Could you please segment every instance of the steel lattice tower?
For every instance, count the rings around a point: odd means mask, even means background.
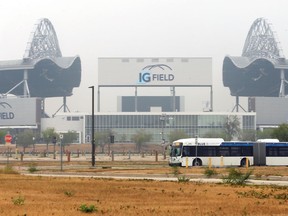
[[[45,19],[40,19],[35,25],[34,29],[31,33],[29,41],[28,41],[24,56],[24,59],[40,59],[46,57],[54,58],[57,57],[62,57],[62,54],[59,45],[56,33],[52,24],[47,18],[43,18]]]
[[[256,58],[254,57],[261,58],[276,59],[280,58],[284,58],[282,51],[280,48],[280,44],[276,36],[276,32],[273,31],[272,25],[267,22],[268,21],[262,18],[259,18],[255,20],[250,29],[247,36],[242,53],[242,56],[245,57]]]

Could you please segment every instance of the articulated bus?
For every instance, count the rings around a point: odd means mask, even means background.
[[[272,140],[261,140],[261,142],[243,141],[231,141],[227,142],[222,139],[216,138],[190,138],[188,139],[181,139],[174,142],[170,147],[170,154],[169,165],[172,166],[193,166],[207,166],[210,164],[213,166],[241,166],[252,165],[283,165],[288,166],[288,143],[279,142]]]

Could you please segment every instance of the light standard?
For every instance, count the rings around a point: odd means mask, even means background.
[[[63,138],[63,134],[60,134],[59,138],[60,136],[60,159],[61,171],[63,171],[63,148],[62,143],[64,136]]]
[[[161,117],[160,118],[162,128],[161,132],[161,136],[162,144],[165,144],[164,131],[164,126],[166,119],[166,113],[163,113]]]
[[[53,145],[53,159],[56,159],[56,152],[55,148],[57,140],[56,136],[53,136],[53,141],[52,139]]]
[[[92,132],[91,137],[92,135],[92,142],[91,140],[92,146],[92,165],[94,168],[95,164],[95,147],[94,132],[94,86],[92,86],[88,87],[92,89]]]
[[[33,151],[32,155],[34,155],[35,149],[35,137],[34,136],[32,137],[33,143]]]
[[[198,148],[197,150],[198,144],[198,135],[196,135],[195,138],[195,157],[196,155],[195,159],[196,157],[195,161],[195,165],[198,166],[199,165],[198,160]]]

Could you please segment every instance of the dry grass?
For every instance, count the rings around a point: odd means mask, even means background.
[[[78,210],[82,204],[94,205],[97,210],[96,215],[183,215],[185,211],[189,215],[287,215],[288,209],[288,192],[287,187],[265,186],[232,186],[221,184],[214,184],[167,182],[163,182],[144,180],[140,181],[130,180],[92,179],[94,178],[63,178],[41,177],[31,177],[20,175],[14,175],[0,174],[0,203],[0,215],[81,215],[86,214]],[[13,202],[18,199],[24,203],[18,206]]]
[[[84,215],[90,213],[84,213],[79,210],[84,204],[88,206],[93,205],[97,211],[89,214],[96,215],[115,215],[120,216],[141,215],[222,215],[288,215],[288,188],[273,186],[235,186],[220,184],[208,184],[188,182],[163,182],[147,180],[121,180],[86,178],[35,177],[12,174],[14,169],[21,173],[27,171],[32,162],[13,161],[13,168],[2,172],[6,166],[3,162],[0,168],[0,215],[70,215]],[[176,173],[189,177],[205,174],[205,167],[181,168],[172,168],[167,165],[167,161],[156,162],[152,161],[96,161],[96,168],[91,168],[91,161],[72,161],[64,163],[64,173],[78,173],[95,175],[99,173],[121,175],[129,174],[146,175],[162,174],[164,176],[172,176]],[[249,169],[243,168],[236,168],[244,172],[253,169],[254,178],[265,178],[270,175],[277,176],[288,176],[288,167],[250,167]],[[35,173],[59,173],[59,161],[38,161],[33,162],[38,171]],[[228,168],[214,168],[219,175],[227,174]]]

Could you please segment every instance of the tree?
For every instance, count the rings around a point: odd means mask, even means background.
[[[270,128],[266,129],[261,130],[263,131],[258,130],[260,131],[257,131],[257,139],[268,139],[273,137],[273,134],[272,136],[274,129]]]
[[[169,143],[172,143],[176,140],[184,138],[188,138],[189,137],[187,133],[185,131],[181,130],[174,130],[173,132],[172,130],[168,136],[169,140]]]
[[[227,135],[224,131],[220,132],[210,131],[203,135],[203,138],[223,138],[224,140],[228,140]]]
[[[32,131],[30,130],[26,130],[22,132],[17,135],[17,141],[19,142],[16,144],[23,147],[23,152],[25,152],[25,149],[28,147],[34,142],[33,139],[34,136]]]
[[[131,138],[131,139],[136,145],[137,150],[140,152],[141,150],[142,145],[146,142],[149,142],[151,140],[152,136],[152,135],[147,133],[143,130],[140,130],[135,133],[137,134],[134,134]]]
[[[242,138],[239,138],[243,141],[255,141],[256,135],[256,130],[242,130],[240,134],[241,134],[240,137]]]
[[[94,137],[95,141],[95,145],[101,147],[101,152],[104,153],[104,151],[105,145],[109,143],[110,141],[110,137],[112,134],[113,133],[109,130],[105,130],[103,131],[95,132]]]
[[[5,136],[7,133],[7,131],[5,130],[0,130],[0,143],[3,143],[1,142],[5,143],[5,139],[4,141]]]
[[[288,140],[288,124],[284,124],[286,123],[279,125],[279,127],[273,130],[272,134],[272,138],[276,138],[280,140],[278,141],[287,142]]]
[[[46,130],[42,131],[42,133],[43,139],[46,144],[46,150],[48,150],[48,146],[51,141],[52,143],[53,137],[57,137],[58,139],[59,135],[55,132],[55,129],[53,128],[47,128]]]
[[[68,131],[67,133],[63,133],[63,135],[62,144],[65,145],[73,143],[76,139],[77,141],[77,132],[73,131]]]
[[[227,117],[225,122],[223,126],[224,126],[225,133],[227,134],[227,140],[237,139],[239,138],[240,128],[240,122],[237,116],[235,115],[233,116],[229,116]]]

